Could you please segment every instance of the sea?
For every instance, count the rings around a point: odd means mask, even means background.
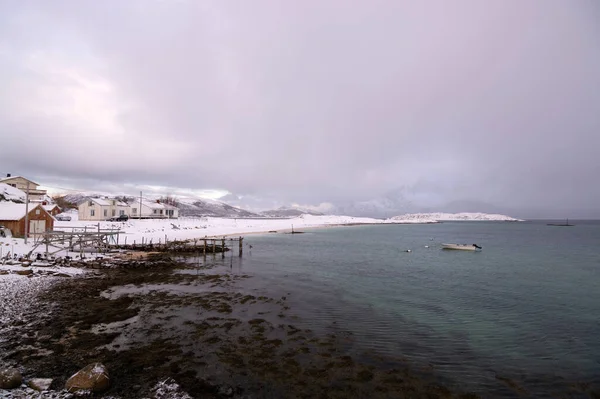
[[[237,257],[237,249],[218,262],[233,273],[250,274],[252,289],[273,296],[285,296],[300,324],[317,332],[347,334],[352,337],[348,352],[383,366],[388,359],[401,359],[416,368],[428,370],[450,388],[495,398],[530,397],[589,397],[590,390],[600,388],[600,221],[570,221],[571,227],[547,226],[552,221],[500,222],[476,221],[413,225],[375,225],[335,227],[305,230],[303,234],[269,234],[245,237],[243,257]],[[475,243],[483,248],[480,252],[442,250],[441,243]]]

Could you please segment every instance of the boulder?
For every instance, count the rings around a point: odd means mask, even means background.
[[[0,389],[11,389],[16,388],[20,386],[22,382],[22,376],[19,370],[14,368],[6,368],[4,369],[0,369]]]
[[[23,270],[17,270],[16,273],[20,275],[29,275],[33,273],[33,270],[31,269],[27,269]]]
[[[45,391],[49,390],[51,385],[53,381],[53,379],[47,378],[34,378],[30,380],[29,379],[28,386],[31,388],[38,391]]]
[[[68,379],[65,385],[65,389],[71,393],[86,390],[96,393],[105,391],[110,386],[110,381],[108,372],[105,366],[100,363],[91,363],[76,373]]]

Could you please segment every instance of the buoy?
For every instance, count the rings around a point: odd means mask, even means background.
[[[425,245],[425,248],[429,248],[429,246],[427,245]]]
[[[409,253],[413,251],[409,249],[407,250],[403,251]]]

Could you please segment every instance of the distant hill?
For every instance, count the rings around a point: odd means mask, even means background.
[[[206,199],[192,198],[187,198],[185,199],[177,199],[177,207],[179,208],[180,216],[195,217],[207,216],[218,217],[258,217],[261,215],[244,210],[224,203],[219,201]]]
[[[307,214],[315,216],[322,216],[325,214],[318,212],[312,211],[300,208],[281,207],[281,208],[261,212],[260,214],[267,217],[295,217],[299,216],[303,214]]]

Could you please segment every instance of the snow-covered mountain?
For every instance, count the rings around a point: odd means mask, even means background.
[[[417,221],[421,223],[426,223],[448,221],[523,221],[506,215],[497,214],[475,213],[469,213],[465,212],[461,213],[437,213],[423,213],[405,214],[392,217],[390,220],[395,221]]]
[[[301,215],[306,214],[316,216],[322,216],[325,214],[318,212],[309,210],[301,208],[291,207],[282,207],[280,208],[261,212],[260,214],[267,217],[297,217]]]
[[[4,183],[0,183],[0,201],[10,201],[20,203],[24,203],[26,198],[26,194],[21,190]]]
[[[259,217],[260,215],[227,204],[219,201],[207,199],[193,198],[186,198],[184,199],[177,199],[177,207],[179,208],[180,216],[185,216],[189,217],[194,216],[233,217]]]
[[[420,210],[409,198],[410,196],[402,187],[388,192],[381,196],[367,200],[357,201],[351,201],[339,203],[334,203],[335,209],[331,212],[338,215],[365,216],[379,218],[385,218],[403,213],[416,212]]]

